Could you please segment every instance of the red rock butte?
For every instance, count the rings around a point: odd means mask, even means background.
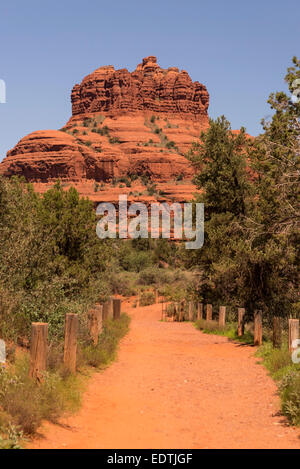
[[[72,116],[66,125],[60,130],[42,130],[34,132],[21,139],[13,149],[9,151],[0,165],[0,174],[5,176],[22,175],[29,181],[34,183],[36,189],[43,192],[59,178],[65,186],[73,185],[83,194],[88,196],[93,200],[108,200],[121,189],[115,190],[116,182],[140,176],[144,176],[162,188],[166,195],[173,195],[175,200],[183,200],[192,194],[194,187],[191,183],[193,170],[185,155],[193,142],[199,141],[201,131],[207,129],[209,122],[208,115],[209,95],[205,86],[197,81],[193,82],[186,71],[173,67],[164,70],[157,63],[156,57],[149,56],[131,73],[126,69],[115,70],[112,65],[100,67],[85,77],[81,83],[74,86],[71,94],[72,108]],[[135,182],[132,187],[126,187],[128,194],[132,195],[133,187],[140,197],[142,188]],[[182,182],[174,187],[175,180]]]

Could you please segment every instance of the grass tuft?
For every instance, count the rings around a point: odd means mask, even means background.
[[[42,383],[38,384],[28,376],[29,366],[29,357],[24,355],[16,360],[14,367],[0,370],[0,403],[1,407],[11,418],[10,422],[26,434],[34,434],[44,418],[45,419],[55,422],[60,415],[65,411],[69,411],[76,410],[80,404],[80,392],[79,379],[75,376],[62,377],[58,372],[46,372]]]
[[[271,342],[266,342],[257,350],[257,355],[263,359],[262,363],[268,370],[273,379],[279,382],[279,391],[281,399],[281,408],[282,412],[288,419],[291,424],[300,426],[300,364],[294,364],[291,359],[291,356],[288,350],[287,344],[284,344],[281,349],[273,349]]]
[[[82,350],[82,357],[85,363],[96,368],[104,368],[108,365],[115,359],[120,339],[126,335],[129,329],[130,319],[128,315],[122,314],[120,319],[116,321],[110,320],[104,325],[104,329],[99,338],[99,342],[97,346],[91,344],[86,346]]]
[[[210,334],[219,335],[227,337],[232,340],[233,340],[248,344],[253,344],[253,336],[249,331],[245,331],[244,335],[240,337],[237,334],[237,323],[229,323],[224,326],[220,326],[217,321],[209,321],[202,319],[195,322],[195,327],[205,333]]]

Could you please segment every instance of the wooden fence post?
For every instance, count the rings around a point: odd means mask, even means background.
[[[102,331],[103,327],[103,305],[99,303],[96,303],[95,308],[97,311],[98,329],[98,330],[99,335]]]
[[[244,330],[245,326],[244,321],[245,312],[245,308],[238,308],[238,337],[240,337],[244,335]]]
[[[113,319],[115,320],[120,319],[121,313],[121,299],[114,298],[113,301]]]
[[[184,319],[184,308],[185,302],[183,299],[180,303],[179,308],[179,320],[181,323]]]
[[[175,301],[174,303],[174,307],[173,316],[173,321],[178,321],[178,305]]]
[[[293,342],[298,339],[299,339],[299,320],[297,319],[289,319],[288,323],[289,329],[288,340],[289,352],[292,353],[295,349],[295,347],[293,347]],[[296,348],[298,347],[297,345]]]
[[[192,301],[190,301],[188,307],[188,317],[189,321],[193,321],[194,319],[194,302]]]
[[[78,322],[78,315],[71,313],[67,313],[65,317],[65,330],[64,353],[64,364],[67,369],[72,373],[76,373],[76,362],[77,344]]]
[[[226,322],[226,306],[220,306],[219,311],[219,326],[224,327]]]
[[[113,297],[109,297],[108,302],[108,317],[111,319],[113,319]]]
[[[281,348],[282,342],[282,335],[281,318],[279,317],[273,317],[273,348]]]
[[[42,381],[43,377],[43,373],[46,371],[47,361],[47,351],[48,347],[47,343],[48,335],[48,323],[35,322],[37,323],[32,323],[31,337],[30,358],[30,363],[29,376],[38,380],[38,381]]]
[[[207,321],[211,321],[212,319],[212,306],[211,304],[207,304],[206,307],[206,319]]]
[[[197,320],[202,320],[203,318],[203,303],[198,303],[197,306]]]
[[[101,317],[101,309],[99,308],[95,308],[90,311],[88,315],[89,319],[89,327],[90,335],[95,346],[98,344],[98,339],[101,328],[101,322],[102,324]]]
[[[254,345],[261,345],[262,343],[262,313],[260,310],[256,310],[254,314]]]
[[[103,322],[104,322],[109,319],[109,302],[108,301],[104,302],[104,303],[102,307],[102,318]]]
[[[156,304],[159,303],[159,298],[158,289],[155,289],[155,302]]]

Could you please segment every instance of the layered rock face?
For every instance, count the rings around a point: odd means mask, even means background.
[[[61,131],[50,130],[46,131],[36,131],[23,138],[14,148],[7,153],[7,156],[1,164],[1,171],[5,176],[22,175],[29,181],[33,181],[46,182],[59,179],[73,181],[85,179],[104,180],[111,177],[111,161],[105,157],[100,158],[95,158],[95,152],[85,145],[81,144],[72,136]]]
[[[125,110],[126,112],[147,111],[160,112],[174,114],[190,114],[205,123],[207,122],[207,112],[209,101],[209,96],[205,86],[197,82],[193,82],[186,71],[179,72],[179,68],[171,67],[166,70],[159,67],[156,57],[151,56],[144,59],[131,74],[127,69],[115,70],[113,66],[101,67],[85,78],[80,85],[76,84],[73,89],[71,98],[73,116],[91,113]]]
[[[28,181],[35,182],[37,189],[43,191],[59,178],[66,184],[76,185],[81,193],[92,198],[105,199],[107,194],[111,194],[111,182],[138,176],[146,177],[153,182],[166,185],[170,192],[170,184],[176,179],[185,182],[189,185],[193,175],[193,170],[185,155],[193,142],[199,141],[200,132],[208,127],[208,113],[209,96],[205,86],[197,82],[193,82],[187,73],[174,67],[163,69],[158,65],[155,57],[151,56],[144,59],[132,73],[124,69],[116,70],[111,66],[101,67],[83,79],[82,83],[74,86],[71,97],[72,105],[72,116],[64,128],[58,131],[47,130],[34,132],[23,138],[8,154],[0,165],[0,173],[6,176],[17,175],[24,175]],[[101,197],[92,188],[97,183],[101,184]],[[185,191],[179,190],[180,198]]]

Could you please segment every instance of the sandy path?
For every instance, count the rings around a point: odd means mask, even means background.
[[[300,448],[299,431],[286,426],[284,418],[276,415],[280,405],[274,383],[254,356],[254,348],[230,343],[226,338],[202,334],[189,323],[160,322],[161,304],[148,307],[134,309],[129,307],[125,308],[133,317],[130,332],[121,345],[118,360],[102,373],[97,373],[91,378],[79,413],[63,420],[64,427],[46,423],[41,431],[46,437],[35,440],[30,448],[160,448]]]

